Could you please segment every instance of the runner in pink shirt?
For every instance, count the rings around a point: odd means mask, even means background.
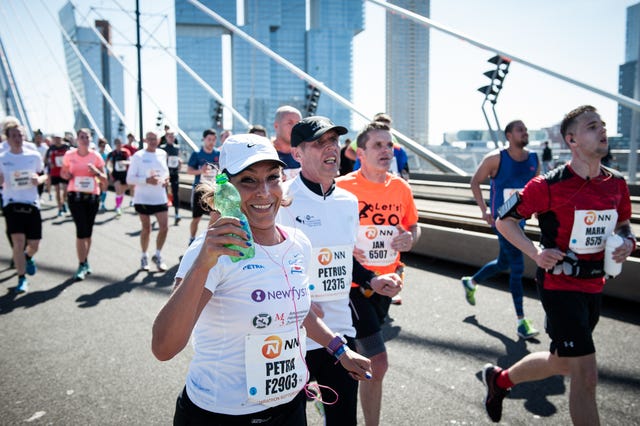
[[[68,151],[64,156],[61,176],[69,181],[67,201],[76,227],[76,247],[79,264],[78,269],[74,276],[77,281],[81,281],[92,272],[88,262],[88,257],[91,245],[92,230],[99,207],[101,185],[106,185],[107,177],[104,168],[105,164],[99,152],[90,149],[90,130],[81,128],[77,133],[78,148]]]

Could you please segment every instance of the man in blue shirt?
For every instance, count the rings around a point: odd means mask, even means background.
[[[220,152],[215,148],[217,137],[217,132],[213,129],[206,129],[203,133],[203,144],[201,150],[197,152],[193,152],[188,162],[187,173],[195,176],[192,189],[191,203],[192,213],[192,220],[190,226],[190,236],[189,245],[194,240],[197,233],[198,225],[203,214],[208,213],[208,209],[201,203],[201,192],[197,190],[197,186],[202,182],[214,183],[218,167]]]
[[[524,339],[530,339],[539,334],[528,319],[524,317],[522,277],[524,270],[524,260],[522,252],[505,239],[495,228],[495,221],[498,209],[514,192],[522,190],[528,181],[539,173],[540,166],[537,154],[525,148],[529,143],[527,128],[523,122],[518,119],[509,123],[505,129],[505,136],[509,143],[508,148],[490,152],[483,159],[471,180],[470,185],[476,202],[482,213],[482,217],[494,230],[498,237],[500,251],[498,258],[484,265],[474,276],[462,277],[461,281],[465,291],[466,300],[470,305],[475,305],[475,295],[477,284],[487,280],[501,272],[510,270],[509,284],[517,317],[517,334]],[[486,206],[479,183],[490,177],[490,207]],[[524,219],[519,225],[524,229]]]

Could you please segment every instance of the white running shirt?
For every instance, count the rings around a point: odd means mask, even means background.
[[[158,149],[154,152],[150,152],[145,149],[138,151],[132,156],[126,179],[128,185],[135,185],[133,204],[158,205],[166,204],[168,200],[166,188],[162,185],[151,185],[146,183],[146,179],[154,175],[158,176],[163,180],[169,177],[169,171],[167,165],[167,155],[164,150]]]
[[[212,412],[233,415],[247,414],[261,411],[271,406],[281,405],[293,399],[308,379],[304,358],[306,354],[303,321],[309,310],[310,302],[307,273],[311,251],[310,242],[302,233],[290,228],[280,227],[286,237],[284,242],[275,246],[263,246],[256,244],[255,257],[233,263],[228,256],[221,256],[209,273],[205,285],[213,294],[197,321],[192,334],[192,341],[195,353],[190,365],[186,383],[189,398],[199,407]],[[180,264],[175,278],[183,278],[197,257],[204,241],[206,230],[189,247]]]
[[[284,191],[287,197],[292,199],[292,205],[288,207],[281,207],[276,222],[299,229],[310,239],[313,249],[313,255],[309,272],[309,283],[312,301],[319,304],[324,311],[323,320],[331,330],[344,336],[355,337],[355,330],[352,323],[351,311],[349,305],[349,294],[352,280],[353,260],[353,249],[355,245],[359,226],[358,202],[356,197],[348,191],[337,187],[326,199],[314,193],[305,186],[300,177],[284,182]],[[323,347],[314,341],[307,339],[307,350],[314,350]]]

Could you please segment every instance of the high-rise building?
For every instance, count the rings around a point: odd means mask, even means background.
[[[344,1],[340,0],[310,0],[310,26],[307,37],[307,73],[323,83],[346,99],[352,99],[353,63],[353,37],[364,29],[364,8],[363,1],[357,0]],[[349,127],[351,120],[351,111],[332,99],[321,94],[316,114],[330,117],[334,123]]]
[[[362,0],[244,0],[242,10],[236,11],[236,1],[209,0],[202,3],[232,23],[239,21],[239,27],[250,36],[346,98],[350,98],[352,90],[352,41],[354,36],[363,29],[364,9]],[[252,124],[260,124],[271,130],[276,109],[283,105],[291,105],[306,113],[310,88],[304,81],[241,38],[231,34],[231,77],[234,108]],[[175,0],[176,20],[176,53],[217,91],[222,95],[222,35],[229,33],[214,20],[184,0]],[[211,127],[211,109],[215,102],[193,79],[179,68],[178,73],[178,113],[180,127],[198,140],[203,128]],[[321,93],[315,114],[330,116],[336,123],[350,125],[351,111]],[[246,131],[238,120],[234,120],[234,131]]]
[[[176,42],[176,54],[211,87],[219,94],[223,95],[223,70],[222,37],[229,32],[216,21],[185,0],[175,0]],[[201,141],[203,130],[216,127],[215,123],[216,101],[199,83],[177,64],[178,126],[194,141]],[[236,13],[236,2],[225,0],[202,0],[202,4],[219,14],[225,19],[235,23]]]
[[[633,98],[635,95],[637,100],[636,91],[640,92],[639,88],[635,87],[637,67],[638,67],[640,51],[640,2],[627,8],[626,27],[625,54],[625,63],[619,67],[619,85],[618,92],[623,95]],[[632,111],[627,107],[620,105],[618,107],[618,131],[627,141],[631,133]]]
[[[412,21],[395,14],[387,12],[386,25],[386,112],[392,116],[394,128],[423,145],[427,145],[428,141],[429,97],[429,29]],[[430,17],[430,0],[391,0],[390,2],[400,7],[426,17]]]
[[[95,75],[112,99],[120,111],[124,113],[124,98],[123,69],[121,64],[112,58],[110,53],[102,44],[100,39],[91,28],[76,25],[74,6],[69,2],[59,12],[59,18],[61,25]],[[120,119],[102,93],[97,84],[67,41],[66,37],[62,36],[69,81],[73,86],[86,105],[89,113],[106,138],[111,142],[118,134]],[[74,130],[84,127],[91,128],[91,123],[84,112],[75,96],[72,96],[74,116]],[[110,43],[110,26],[108,21],[95,21],[96,30]]]
[[[276,108],[283,105],[290,105],[302,110],[305,103],[305,82],[297,77],[293,73],[258,50],[246,41],[238,37],[233,37],[233,102],[236,109],[252,124],[261,124],[271,131]],[[296,66],[304,70],[306,62],[305,52],[306,12],[306,0],[245,0],[244,21],[240,28],[246,33]]]

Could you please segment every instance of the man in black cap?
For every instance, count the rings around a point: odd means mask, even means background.
[[[335,186],[334,179],[338,173],[340,153],[339,136],[347,133],[347,129],[333,124],[327,117],[314,116],[303,119],[293,126],[291,133],[292,156],[301,166],[299,175],[284,184],[285,197],[292,200],[291,205],[280,210],[277,222],[303,231],[312,243],[312,262],[308,274],[313,309],[337,335],[328,346],[330,352],[308,339],[306,360],[310,373],[322,387],[322,401],[331,405],[324,405],[325,425],[357,425],[357,397],[358,383],[331,359],[342,355],[340,349],[344,343],[354,350],[356,332],[350,307],[350,292],[352,282],[384,295],[392,296],[398,292],[402,285],[400,277],[394,273],[377,276],[360,265],[353,257],[359,222],[358,200],[352,194]],[[331,392],[328,388],[333,389],[340,397]]]

